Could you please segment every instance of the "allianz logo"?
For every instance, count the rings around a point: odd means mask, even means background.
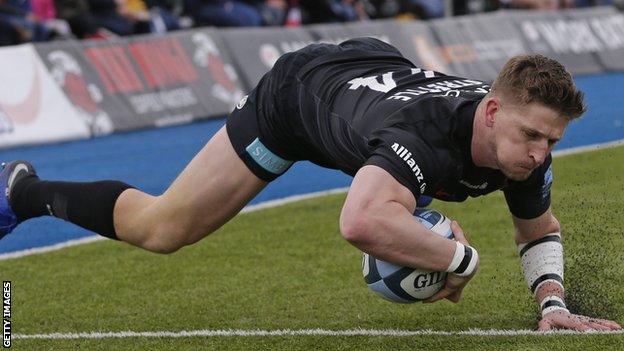
[[[408,149],[401,145],[395,142],[391,147],[398,156],[405,161],[409,168],[411,169],[420,185],[420,190],[421,194],[424,193],[426,187],[426,183],[422,181],[424,181],[424,176],[421,171],[415,160],[411,157],[412,153]]]

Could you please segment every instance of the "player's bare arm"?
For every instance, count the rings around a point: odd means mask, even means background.
[[[355,176],[341,213],[340,222],[341,231],[345,239],[361,250],[381,259],[403,266],[423,268],[438,271],[444,271],[448,269],[453,259],[457,246],[455,242],[434,234],[419,223],[412,215],[416,207],[416,200],[411,192],[388,173],[380,167],[370,165],[362,167]],[[452,301],[457,302],[463,288],[474,274],[464,278],[450,273],[446,287],[428,301],[433,302],[453,295]],[[465,245],[469,245],[456,221],[452,227],[456,238]]]
[[[361,250],[371,254],[378,258],[404,266],[424,268],[438,271],[446,269],[452,259],[455,249],[455,245],[452,241],[433,234],[414,219],[412,214],[416,206],[416,201],[410,191],[403,186],[384,170],[376,166],[369,165],[362,168],[355,176],[341,213],[340,222],[341,231],[345,239]]]
[[[515,228],[515,240],[519,246],[525,278],[534,295],[536,301],[540,306],[542,317],[539,323],[539,330],[546,331],[554,329],[571,329],[580,331],[595,330],[614,330],[622,328],[615,322],[608,320],[583,316],[570,313],[565,305],[565,292],[563,282],[563,248],[561,244],[561,227],[550,208],[544,213],[533,219],[523,219],[513,216],[513,221]]]

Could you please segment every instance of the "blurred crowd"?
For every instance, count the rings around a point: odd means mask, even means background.
[[[383,18],[412,19],[432,19],[452,15],[460,15],[490,11],[506,8],[545,10],[603,5],[621,5],[624,0],[403,0],[0,0],[0,45],[13,45],[26,42],[36,42],[67,38],[90,39],[103,39],[118,36],[147,33],[162,33],[173,30],[195,26],[240,27],[263,26],[298,26],[303,24],[360,21]]]

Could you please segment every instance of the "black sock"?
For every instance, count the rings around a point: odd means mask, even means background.
[[[120,181],[103,181],[82,183],[78,182],[44,181],[33,175],[22,179],[12,188],[11,199],[11,206],[20,222],[28,219],[45,215],[51,215],[68,221],[106,237],[118,240],[115,231],[113,221],[113,212],[115,203],[121,192],[133,187]]]

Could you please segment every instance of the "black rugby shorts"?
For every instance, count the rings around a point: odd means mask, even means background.
[[[269,182],[275,179],[288,170],[293,163],[301,158],[288,153],[289,145],[300,142],[301,138],[293,137],[301,127],[296,120],[299,114],[297,98],[297,72],[307,63],[318,57],[341,50],[337,45],[323,44],[312,44],[302,49],[282,55],[277,61],[271,70],[264,75],[256,87],[238,105],[229,115],[226,122],[226,130],[236,152],[251,171],[261,179]]]
[[[270,137],[261,133],[258,119],[262,117],[262,113],[258,111],[257,104],[257,88],[254,88],[248,95],[244,97],[229,115],[226,122],[226,129],[231,142],[236,152],[252,173],[262,180],[269,182],[275,179],[288,170],[294,162],[275,152],[278,148],[274,146],[272,142],[268,141]]]
[[[300,121],[297,74],[305,67],[315,65],[312,61],[325,55],[338,54],[344,50],[355,49],[371,52],[387,52],[401,56],[395,48],[374,38],[355,38],[337,45],[327,44],[311,44],[302,49],[282,55],[269,72],[264,75],[258,84],[238,105],[229,115],[226,122],[226,129],[235,151],[247,166],[257,177],[268,182],[272,181],[288,170],[295,161],[309,158],[303,153],[292,153],[292,149],[309,150],[303,126]]]

